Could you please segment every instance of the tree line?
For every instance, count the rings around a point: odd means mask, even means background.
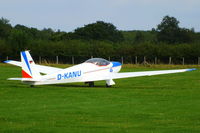
[[[160,24],[156,27],[149,31],[139,31],[135,30],[129,31],[121,31],[116,28],[113,24],[100,21],[95,22],[76,29],[72,32],[67,32],[59,30],[53,30],[50,28],[39,29],[18,24],[14,26],[11,25],[8,19],[4,18],[0,18],[0,57],[11,56],[15,57],[19,57],[19,52],[26,49],[31,50],[31,54],[34,56],[83,56],[103,57],[104,58],[110,56],[110,57],[119,56],[139,56],[158,57],[162,58],[169,57],[184,57],[192,59],[196,58],[200,56],[200,33],[192,29],[183,28],[179,26],[179,21],[175,17],[165,16],[162,20]]]

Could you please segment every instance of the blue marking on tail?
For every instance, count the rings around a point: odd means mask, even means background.
[[[28,60],[25,52],[22,52],[22,55],[24,59],[29,70],[31,74],[32,76],[32,74],[29,63],[28,64]]]

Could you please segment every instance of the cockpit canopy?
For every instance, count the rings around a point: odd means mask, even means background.
[[[110,62],[104,59],[100,58],[92,58],[84,62],[87,63],[92,63],[96,65],[102,66],[106,66],[106,65],[110,64]]]

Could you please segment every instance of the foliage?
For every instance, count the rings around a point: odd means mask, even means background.
[[[162,21],[157,27],[157,37],[158,41],[162,41],[168,43],[174,44],[175,43],[190,43],[192,40],[192,36],[191,36],[194,32],[194,31],[184,28],[180,28],[178,24],[179,24],[179,22],[176,18],[167,16],[165,16]]]
[[[96,40],[105,40],[114,42],[118,42],[123,41],[123,37],[120,31],[118,31],[114,25],[110,23],[106,23],[102,21],[97,21],[96,23],[85,25],[85,26],[81,28],[77,28],[74,33],[76,37],[81,38],[79,39],[91,40],[89,39]]]
[[[200,33],[194,31],[194,29],[189,30],[189,29],[179,27],[179,21],[173,17],[165,16],[160,24],[159,24],[155,30],[154,28],[150,31],[140,31],[136,30],[128,31],[119,31],[113,24],[100,21],[90,24],[86,25],[83,27],[75,29],[73,32],[66,32],[58,30],[56,31],[50,28],[46,28],[39,30],[36,28],[24,26],[19,24],[12,26],[7,19],[3,18],[0,19],[0,56],[5,59],[9,54],[9,56],[18,57],[20,51],[27,49],[31,50],[34,56],[41,56],[45,57],[50,56],[52,57],[59,56],[67,57],[66,56],[102,57],[104,58],[122,56],[124,57],[137,56],[143,57],[146,56],[150,58],[158,57],[163,58],[173,57],[174,58],[180,58],[184,57],[192,59],[196,58],[200,56]]]
[[[0,39],[6,39],[9,35],[12,28],[10,24],[9,25],[9,20],[6,19],[2,17],[0,20]]]

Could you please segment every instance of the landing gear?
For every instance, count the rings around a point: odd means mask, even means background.
[[[106,80],[106,87],[112,87],[110,86],[115,85],[115,83],[111,78],[110,80]]]
[[[85,82],[85,84],[89,84],[89,87],[94,87],[94,82]]]
[[[94,87],[94,82],[89,82],[89,87]]]

